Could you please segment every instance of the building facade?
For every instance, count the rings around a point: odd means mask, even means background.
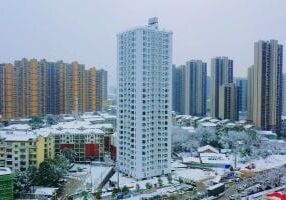
[[[186,66],[182,65],[177,67],[174,65],[173,64],[172,71],[172,110],[179,114],[183,114],[184,112],[184,98],[185,94],[184,89],[184,67]]]
[[[97,90],[96,97],[96,109],[97,111],[101,111],[104,110],[105,106],[106,101],[107,103],[108,91],[108,73],[106,70],[102,69],[101,69],[96,71],[96,92]]]
[[[225,97],[224,96],[220,96],[220,94],[225,94],[219,90],[225,88],[226,87],[220,87],[225,85],[227,87],[228,84],[233,83],[233,60],[232,60],[227,57],[216,57],[211,60],[211,117],[215,118],[219,118],[221,117],[220,113],[224,113],[220,107],[220,101],[222,102],[226,100],[222,100],[220,99]],[[232,106],[231,110],[235,110],[237,105],[233,105],[229,105]]]
[[[64,129],[52,130],[51,133],[55,135],[55,154],[59,154],[65,149],[70,149],[74,151],[76,155],[76,160],[79,161],[94,160],[103,159],[104,157],[104,132],[98,129],[89,129],[79,128],[77,129]]]
[[[1,64],[0,67],[0,113],[0,119],[7,117],[11,117],[14,115],[15,111],[14,99],[13,92],[13,79],[14,75],[13,70],[13,66],[10,64]]]
[[[286,73],[283,73],[283,96],[282,99],[283,97],[282,105],[283,103],[283,108],[282,115],[286,116]]]
[[[277,40],[272,40],[268,41],[261,41],[255,42],[254,47],[254,64],[249,70],[249,82],[251,89],[251,101],[249,106],[249,120],[253,122],[255,126],[264,130],[271,130],[275,132],[279,133],[281,126],[282,104],[282,77],[283,55],[283,46],[279,44]]]
[[[238,102],[237,98],[238,94],[238,89],[234,83],[228,83],[230,84],[225,84],[220,86],[219,91],[220,92],[219,97],[220,95],[219,102],[219,118],[222,119],[229,119],[233,121],[237,121],[239,117],[238,116],[238,106],[237,102]]]
[[[188,115],[201,116],[205,116],[207,111],[207,64],[204,62],[200,60],[192,60],[187,62],[185,67],[184,74],[184,94],[185,92],[184,99],[184,108],[185,112],[184,113]]]
[[[164,30],[159,30],[157,18],[150,18],[147,26],[131,29],[117,35],[118,91],[118,120],[117,124],[118,136],[118,166],[120,171],[137,179],[141,179],[166,174],[171,172],[170,164],[171,158],[171,141],[170,130],[171,126],[172,76],[172,33]]]
[[[24,171],[31,167],[39,167],[40,163],[44,161],[45,157],[45,140],[43,136],[32,134],[34,133],[20,132],[0,132],[0,167],[7,167],[14,171]]]
[[[97,86],[96,79],[96,72],[95,68],[90,68],[92,69],[86,70],[86,96],[87,94],[86,101],[86,110],[89,111],[96,111],[96,96],[97,92],[96,87]]]
[[[238,111],[242,112],[246,112],[247,110],[247,102],[248,96],[247,98],[248,94],[247,90],[248,88],[247,83],[247,79],[245,78],[236,78],[235,83],[236,81],[237,91],[238,91],[237,98],[238,107]]]
[[[248,81],[247,89],[248,87],[247,92],[247,119],[251,121],[252,121],[253,109],[253,96],[254,90],[253,92],[254,87],[253,89],[254,81],[254,66],[252,65],[248,68],[247,75],[247,83]]]

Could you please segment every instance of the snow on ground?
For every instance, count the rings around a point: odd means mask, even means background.
[[[119,173],[119,183],[120,187],[123,187],[125,185],[129,187],[130,188],[136,188],[136,184],[140,184],[139,185],[141,189],[145,189],[146,183],[151,183],[152,185],[157,184],[158,186],[158,179],[159,178],[155,177],[145,180],[137,180],[131,177],[123,176],[123,174],[121,173]],[[117,182],[118,178],[118,174],[117,172],[111,177],[111,181],[116,182]],[[168,182],[167,177],[163,176],[161,177],[163,184],[164,185],[168,185]]]
[[[181,152],[177,154],[179,155],[177,156],[183,157],[181,158],[187,157],[191,157],[194,155],[190,152]]]
[[[104,165],[91,165],[91,166],[87,164],[75,164],[72,169],[78,170],[76,169],[82,169],[82,172],[80,172],[70,173],[70,176],[75,177],[81,180],[86,184],[84,185],[91,185],[91,181],[93,189],[96,189],[100,183],[107,174],[111,169],[112,168]]]
[[[127,200],[141,200],[145,198],[146,198],[150,199],[148,198],[154,199],[151,197],[153,197],[157,195],[162,195],[171,194],[173,193],[184,186],[180,184],[175,184],[171,186],[168,186],[156,189],[157,190],[148,193],[148,192],[141,194],[140,195],[131,197],[126,199]]]
[[[286,155],[271,155],[264,159],[261,158],[261,159],[254,160],[248,163],[244,164],[239,163],[238,166],[239,167],[242,169],[249,165],[249,164],[254,163],[256,167],[254,170],[255,171],[259,171],[267,169],[275,168],[280,167],[286,164]]]
[[[175,177],[177,178],[182,177],[180,178],[184,178],[195,181],[202,181],[202,180],[214,178],[216,176],[214,171],[204,171],[200,169],[192,169],[186,168],[184,169],[176,169],[175,173]]]
[[[177,160],[172,163],[171,164],[172,169],[179,168],[185,168],[188,166],[184,164],[180,161],[178,160]]]

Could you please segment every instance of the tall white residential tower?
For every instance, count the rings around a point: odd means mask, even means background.
[[[117,35],[117,48],[118,95],[118,158],[118,166],[120,171],[137,179],[141,179],[154,176],[170,173],[171,171],[170,165],[171,155],[171,134],[170,130],[171,126],[172,73],[172,32],[158,29],[158,18],[150,18],[147,26],[130,29]]]

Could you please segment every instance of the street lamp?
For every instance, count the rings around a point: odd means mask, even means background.
[[[243,142],[239,140],[236,142],[235,143],[234,147],[235,145],[235,153],[234,151],[235,155],[235,170],[237,167],[237,147],[238,145],[242,145],[243,143]]]

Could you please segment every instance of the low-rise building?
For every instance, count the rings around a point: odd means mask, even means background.
[[[70,122],[63,122],[48,128],[43,128],[36,131],[40,134],[45,135],[52,135],[54,139],[54,154],[60,154],[65,148],[70,149],[74,151],[76,155],[76,161],[97,160],[102,160],[106,154],[110,154],[113,159],[117,158],[115,157],[114,150],[116,153],[116,147],[111,144],[111,137],[114,132],[114,128],[112,124],[95,124],[91,123],[91,117],[87,117],[84,119],[77,120]]]
[[[79,161],[91,160],[100,159],[98,160],[103,159],[104,155],[104,133],[102,130],[96,129],[89,129],[80,128],[76,129],[61,129],[51,130],[51,133],[55,135],[55,154],[59,154],[65,149],[70,149],[74,151],[76,155],[76,160]]]
[[[45,140],[43,136],[32,133],[22,132],[16,131],[18,132],[7,132],[1,131],[0,134],[0,167],[9,167],[11,170],[16,171],[18,170],[23,171],[27,170],[30,167],[39,167],[40,163],[44,161],[45,144]]]
[[[215,148],[210,145],[206,145],[206,146],[199,147],[198,149],[198,153],[219,153],[219,151]]]

